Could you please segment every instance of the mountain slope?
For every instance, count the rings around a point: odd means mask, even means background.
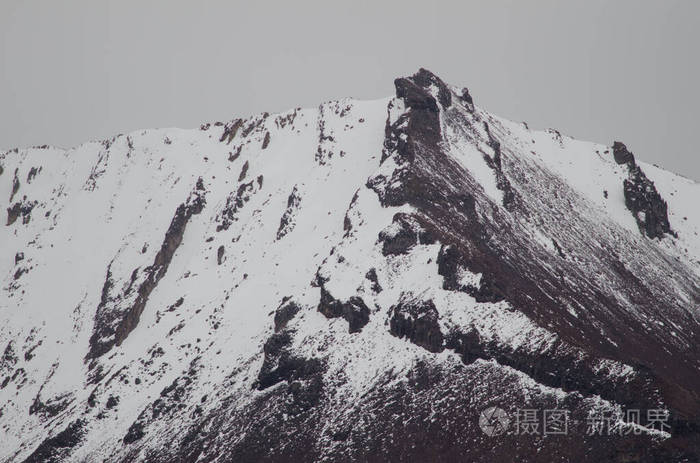
[[[0,198],[7,198],[7,225],[2,228],[0,360],[0,461],[387,461],[490,461],[516,457],[523,461],[693,461],[699,454],[700,390],[700,215],[693,203],[700,195],[699,184],[637,161],[622,143],[610,147],[577,141],[551,130],[542,132],[496,117],[475,106],[468,92],[450,87],[423,69],[410,78],[396,79],[396,97],[368,102],[341,100],[306,109],[203,125],[199,130],[146,130],[65,151],[52,148],[16,150],[0,155]],[[506,409],[569,409],[573,428],[566,436],[485,435],[478,425],[480,412],[491,405]],[[586,436],[586,418],[591,412],[670,409],[669,429],[652,430],[617,421],[617,435]]]

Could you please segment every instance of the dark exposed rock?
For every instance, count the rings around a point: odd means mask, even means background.
[[[20,184],[18,176],[18,168],[16,168],[14,172],[14,174],[11,193],[9,201],[11,203],[15,195],[18,191],[20,187]]]
[[[631,211],[641,232],[646,234],[650,238],[663,238],[664,234],[674,234],[670,227],[668,217],[667,204],[657,191],[653,182],[649,180],[638,165],[630,165],[630,169],[628,177],[623,183],[625,202],[626,207]]]
[[[17,252],[14,260],[15,264],[19,263],[20,261],[24,260],[24,253],[22,252]]]
[[[559,256],[562,258],[564,258],[566,257],[563,251],[563,250],[559,244],[556,240],[552,239],[552,243]]]
[[[21,267],[17,269],[14,274],[13,277],[14,280],[18,280],[21,276],[29,271],[28,268],[24,267]]]
[[[262,148],[263,150],[267,148],[270,142],[270,135],[269,131],[265,133],[264,139],[262,144]]]
[[[167,311],[170,312],[174,311],[182,305],[184,301],[184,297],[180,297],[175,303],[168,307]]]
[[[453,350],[457,353],[460,354],[464,363],[469,364],[480,358],[483,359],[488,359],[491,357],[486,353],[484,343],[476,330],[473,329],[462,332],[453,332],[448,335],[446,343],[446,348]]]
[[[440,352],[444,349],[443,344],[444,338],[439,326],[438,320],[439,316],[434,304],[431,300],[425,301],[402,297],[401,301],[391,309],[390,332],[394,335],[400,338],[406,337],[411,342],[426,349],[431,352]]]
[[[247,174],[247,172],[249,167],[249,163],[250,162],[246,161],[243,166],[239,175],[238,180],[240,182],[244,180]]]
[[[260,390],[265,389],[283,380],[284,379],[277,369],[280,359],[286,352],[291,343],[291,335],[289,331],[283,331],[274,334],[267,339],[263,349],[264,357],[263,364],[259,373],[256,388]]]
[[[301,310],[301,307],[296,303],[288,298],[284,298],[282,302],[275,312],[274,319],[274,331],[278,332],[285,328],[288,322],[292,320],[297,313]]]
[[[317,150],[314,156],[315,161],[320,165],[326,165],[329,160],[333,157],[333,148],[332,144],[336,141],[331,131],[326,130],[326,105],[322,104],[318,107],[319,114],[317,126],[319,135],[318,140]]]
[[[351,213],[357,202],[359,195],[359,189],[354,194],[346,211],[344,216],[343,225],[344,237],[349,237],[353,230],[353,223],[351,217]]]
[[[0,371],[11,370],[13,366],[17,363],[18,359],[17,355],[13,346],[13,342],[11,339],[6,346],[2,356],[0,359]]]
[[[383,289],[379,283],[377,274],[375,269],[373,268],[372,268],[366,273],[365,278],[369,280],[372,284],[371,288],[373,292],[378,293],[380,293]]]
[[[224,245],[220,245],[217,251],[217,264],[220,265],[223,263],[224,259],[225,249]]]
[[[369,321],[370,310],[361,298],[356,296],[351,297],[347,302],[342,302],[336,299],[326,290],[324,286],[321,286],[321,298],[317,310],[328,318],[336,318],[341,317],[348,321],[349,325],[349,333],[359,332]]]
[[[44,440],[30,456],[23,463],[57,463],[65,459],[69,450],[80,443],[85,433],[86,422],[82,418],[71,423],[62,431],[53,437]]]
[[[636,461],[647,463],[666,461],[685,461],[659,452],[661,440],[653,440],[646,436],[591,437],[586,432],[586,399],[576,396],[564,399],[534,393],[533,398],[519,394],[521,377],[491,361],[477,368],[419,359],[402,378],[388,372],[379,378],[378,386],[367,390],[338,420],[337,410],[324,414],[324,408],[335,403],[321,399],[320,405],[295,415],[290,410],[291,385],[266,389],[249,409],[242,413],[232,413],[227,405],[192,424],[180,447],[169,445],[166,454],[161,450],[150,454],[152,463],[165,463],[171,461],[216,461],[224,454],[229,461],[262,461],[279,463],[293,461],[361,461],[372,462],[395,461],[472,461],[476,462],[503,461],[521,461],[539,463],[558,461],[590,462]],[[479,412],[489,405],[494,389],[497,393],[497,404],[514,417],[515,407],[528,407],[540,410],[559,408],[571,411],[569,433],[553,439],[509,434],[492,438],[486,437],[478,427]],[[625,460],[618,456],[622,449],[621,442],[626,442],[625,449],[643,456],[635,460]],[[391,425],[400,420],[403,426]],[[580,423],[574,429],[574,419]]]
[[[398,206],[408,203],[418,208],[431,207],[438,202],[446,202],[446,197],[454,188],[450,187],[450,178],[446,176],[438,181],[445,185],[431,185],[429,180],[424,177],[423,170],[429,166],[436,169],[439,162],[447,161],[438,143],[441,139],[440,106],[433,96],[429,88],[425,88],[417,82],[432,82],[431,78],[414,76],[395,80],[397,98],[402,98],[408,110],[392,122],[387,120],[381,163],[390,157],[398,164],[407,168],[396,169],[390,180],[381,175],[369,178],[367,186],[375,191],[379,196],[381,203],[386,206]],[[389,102],[389,109],[394,108],[395,102]],[[439,89],[449,90],[437,83]],[[448,98],[442,98],[446,103]]]
[[[613,155],[615,160],[617,164],[629,164],[632,168],[635,164],[635,159],[632,152],[628,151],[627,147],[621,142],[615,141],[613,145]]]
[[[35,355],[34,352],[37,348],[43,344],[43,340],[39,340],[39,342],[25,351],[24,356],[25,361],[29,361],[33,359]]]
[[[59,396],[51,399],[45,402],[40,399],[40,391],[35,397],[29,408],[29,415],[37,414],[45,418],[50,418],[56,416],[65,410],[70,405],[71,401],[70,396]]]
[[[443,289],[450,290],[463,291],[467,289],[463,287],[459,273],[460,269],[463,265],[461,255],[454,246],[441,246],[441,247],[437,257],[438,270],[438,274],[443,276]]]
[[[233,222],[237,220],[237,212],[249,201],[253,194],[257,192],[260,188],[261,180],[259,180],[257,186],[256,185],[254,179],[249,182],[240,184],[236,192],[228,196],[226,204],[222,211],[217,216],[217,220],[219,223],[216,228],[217,232],[228,229]]]
[[[115,345],[120,345],[137,325],[150,295],[167,271],[170,263],[183,238],[186,227],[192,216],[201,213],[206,203],[203,183],[201,177],[185,202],[179,205],[167,231],[160,249],[156,255],[153,264],[145,269],[146,275],[138,289],[135,301],[125,309],[121,309],[117,306],[113,308],[109,303],[109,293],[112,287],[110,270],[108,269],[107,278],[103,287],[101,301],[97,309],[93,334],[90,339],[90,349],[86,359],[95,359],[108,351]]]
[[[8,226],[13,224],[19,217],[22,217],[22,223],[26,225],[30,222],[31,217],[31,213],[33,209],[37,203],[36,201],[29,201],[23,200],[22,202],[18,202],[14,203],[11,207],[7,209],[8,215],[7,221],[6,225]]]
[[[505,208],[510,211],[514,210],[517,194],[503,171],[502,161],[501,144],[492,134],[486,121],[484,121],[484,127],[488,136],[488,144],[493,151],[493,159],[488,154],[483,153],[486,163],[494,170],[496,177],[496,187],[503,192],[503,196],[502,203]]]
[[[117,315],[111,311],[105,313],[110,302],[110,292],[114,285],[111,269],[112,261],[108,266],[104,283],[101,292],[101,298],[96,313],[95,327],[90,341],[93,351],[92,356],[97,357],[108,351],[112,347],[100,343],[100,337],[104,335],[110,336],[114,333],[105,326],[112,324]],[[97,373],[101,372],[101,367],[94,372]],[[102,378],[96,378],[97,382]],[[98,324],[98,319],[101,322]]]
[[[193,386],[201,366],[199,363],[200,357],[196,357],[191,362],[188,370],[180,376],[176,377],[174,381],[161,390],[159,397],[149,404],[139,415],[130,427],[127,433],[122,440],[126,445],[131,444],[141,439],[145,436],[145,430],[147,426],[152,420],[165,419],[172,416],[178,411],[184,408],[187,401],[191,400]]]
[[[297,116],[299,108],[295,108],[294,110],[285,114],[278,115],[275,119],[275,125],[279,128],[284,128],[290,125],[293,125],[294,121]]]
[[[443,289],[464,292],[475,298],[477,302],[498,302],[505,299],[504,291],[490,278],[483,274],[481,275],[479,287],[469,284],[464,285],[461,281],[461,272],[469,270],[464,259],[454,246],[442,246],[437,256],[438,272],[443,278]]]
[[[119,397],[117,397],[110,395],[105,405],[107,409],[111,409],[115,407],[119,404]]]
[[[695,416],[700,408],[697,396],[691,399],[688,392],[698,381],[686,373],[694,370],[693,354],[677,349],[672,357],[654,348],[644,334],[645,328],[613,296],[606,294],[581,274],[581,263],[567,257],[553,260],[534,251],[531,246],[532,235],[522,229],[522,222],[543,219],[559,221],[565,213],[568,220],[579,221],[576,231],[595,230],[596,225],[573,207],[573,195],[568,194],[567,185],[555,176],[529,168],[507,154],[519,149],[498,138],[509,130],[491,119],[485,125],[481,114],[441,108],[430,101],[436,90],[421,96],[420,86],[404,84],[404,88],[396,90],[408,109],[399,116],[395,101],[390,102],[382,161],[390,159],[399,166],[389,174],[382,172],[370,178],[366,185],[375,191],[384,206],[411,205],[417,210],[414,214],[434,232],[437,241],[454,247],[456,260],[450,266],[444,255],[439,269],[445,289],[465,291],[479,301],[507,301],[512,310],[522,311],[536,323],[555,332],[569,343],[596,355],[665,372],[652,380],[676,409]],[[492,198],[484,196],[468,170],[444,151],[440,122],[490,148],[483,151],[484,159],[495,171],[497,183],[504,194],[505,214],[493,207]],[[664,318],[656,308],[663,305],[674,305],[679,318],[692,323],[686,316],[687,311],[671,291],[657,287],[652,281],[637,274],[637,279],[614,277],[617,286],[651,318]],[[562,250],[580,249],[584,260],[598,268],[612,268],[613,255],[609,249],[600,250],[581,243],[581,236],[553,235]],[[542,175],[540,182],[552,182],[559,190],[549,197],[532,197],[539,189],[529,182],[529,175]],[[478,284],[463,284],[462,269],[483,276]],[[567,304],[586,309],[577,319],[566,312]],[[599,232],[585,231],[589,240],[606,240]],[[502,173],[508,172],[508,186],[500,182],[498,170],[500,164]],[[689,281],[682,273],[676,273],[687,289]],[[669,367],[682,356],[684,367]],[[567,278],[577,281],[579,286],[573,291]],[[534,218],[526,208],[533,205],[536,209]],[[659,336],[653,341],[667,345],[667,341]],[[564,143],[561,135],[554,132],[554,139]],[[605,327],[602,333],[591,320]],[[440,117],[430,117],[437,107]],[[674,380],[666,380],[672,369]],[[527,204],[520,201],[524,194],[528,200]],[[488,127],[487,138],[481,132]]]
[[[438,103],[429,90],[432,85],[437,86],[440,103],[444,108],[451,104],[450,92],[444,84],[427,71],[423,70],[409,78],[400,78],[395,80],[396,93],[397,97],[401,98],[410,110],[408,115],[400,118],[391,126],[387,128],[387,136],[385,140],[385,152],[396,151],[402,160],[412,162],[416,154],[415,150],[420,149],[420,144],[435,146],[440,139],[441,134]],[[383,154],[383,159],[387,155]]]
[[[435,100],[427,90],[434,86],[437,88],[438,100],[444,109],[451,105],[451,92],[445,83],[428,70],[422,68],[410,78],[400,78],[395,80],[395,84],[397,93],[397,97],[404,99],[409,107],[416,109],[427,109],[437,111]]]
[[[130,444],[135,442],[143,438],[145,434],[144,429],[144,425],[141,421],[137,421],[132,424],[129,428],[126,434],[123,439],[124,444]]]
[[[295,185],[287,200],[287,207],[280,220],[280,224],[277,231],[276,239],[279,240],[285,236],[294,229],[295,224],[294,217],[300,206],[301,200],[301,196],[296,185]]]
[[[41,169],[42,168],[37,169],[36,167],[32,167],[28,173],[27,178],[27,183],[30,184],[31,184],[32,180],[34,179]]]
[[[230,152],[229,154],[228,161],[230,162],[234,162],[240,156],[242,149],[243,145],[240,145],[236,150],[236,152]]]
[[[575,391],[585,396],[599,396],[633,409],[653,408],[658,395],[654,390],[654,379],[642,369],[639,374],[621,384],[615,377],[607,375],[607,370],[597,367],[590,358],[584,357],[559,340],[545,352],[522,350],[514,350],[506,345],[490,340],[483,339],[475,329],[451,332],[446,337],[445,347],[454,351],[461,356],[464,363],[469,364],[478,359],[493,360],[526,374],[539,383],[554,388],[560,388],[568,392]]]
[[[243,124],[243,120],[237,119],[229,123],[224,126],[224,129],[219,141],[222,142],[226,141],[227,144],[231,144],[230,143],[236,135],[237,132]]]
[[[269,115],[267,112],[266,112],[257,117],[253,119],[242,129],[241,133],[242,137],[246,137],[254,131],[262,126]]]
[[[480,279],[479,286],[476,291],[470,294],[476,301],[481,303],[488,302],[494,303],[499,302],[505,299],[505,295],[504,292],[495,281],[495,277],[482,274]]]
[[[422,69],[412,77],[395,79],[394,83],[397,97],[402,99],[404,103],[409,110],[392,123],[387,122],[385,130],[385,138],[381,161],[390,156],[394,156],[397,163],[413,162],[417,154],[425,150],[437,149],[437,144],[441,137],[441,131],[439,115],[440,109],[430,90],[432,86],[437,86],[439,98],[444,107],[451,105],[451,95],[448,88],[428,71]],[[384,204],[399,205],[407,202],[407,198],[393,196],[401,191],[391,191],[383,192],[377,191]],[[402,171],[405,178],[401,178],[404,187],[412,188],[412,183],[417,180],[410,171]],[[368,184],[371,188],[376,187],[371,179]],[[389,109],[394,108],[394,103],[390,101]]]
[[[460,98],[464,104],[468,106],[466,107],[472,111],[474,110],[473,104],[473,99],[469,92],[468,88],[464,87],[462,90],[462,95],[461,93]]]
[[[288,330],[273,334],[264,344],[264,361],[258,376],[256,386],[257,390],[265,390],[283,381],[288,383],[288,391],[302,402],[302,406],[312,406],[317,403],[322,387],[322,381],[320,377],[324,368],[323,363],[318,359],[307,359],[296,356],[290,351],[291,336]],[[305,390],[301,382],[308,382],[310,387]]]
[[[398,213],[394,215],[392,225],[379,233],[379,240],[382,244],[382,253],[386,256],[391,255],[404,254],[417,244],[433,244],[435,240],[430,233],[424,230],[410,215],[403,213]]]

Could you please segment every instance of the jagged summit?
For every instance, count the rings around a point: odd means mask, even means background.
[[[700,185],[636,160],[621,142],[611,147],[578,141],[554,131],[538,131],[498,117],[475,105],[468,90],[450,86],[423,68],[412,76],[396,79],[396,96],[374,101],[339,100],[304,109],[202,125],[198,130],[144,130],[64,151],[55,148],[18,150],[0,154],[0,195],[8,218],[1,230],[0,351],[0,461],[541,461],[694,461],[700,453],[698,435],[700,424],[700,218],[694,200],[700,196]],[[565,409],[571,415],[570,433],[558,436],[505,434],[489,438],[478,425],[481,411],[494,405],[514,416],[518,409]],[[616,434],[587,435],[586,419],[594,413],[670,409],[667,427],[655,430],[644,413],[637,425],[624,417],[611,419]]]

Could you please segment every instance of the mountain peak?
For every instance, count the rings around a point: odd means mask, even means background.
[[[0,193],[9,217],[0,231],[2,289],[0,293],[0,424],[4,437],[0,461],[328,461],[431,461],[436,460],[569,461],[692,461],[700,454],[697,431],[700,424],[700,287],[700,216],[694,201],[700,194],[699,184],[638,161],[620,141],[609,147],[563,137],[556,131],[535,131],[474,106],[469,90],[450,86],[422,68],[412,76],[395,79],[396,96],[378,101],[340,100],[278,114],[261,114],[191,130],[167,129],[139,131],[64,151],[19,150],[0,154]],[[548,438],[522,434],[517,422],[521,410],[565,410],[569,432]],[[586,433],[587,418],[596,414],[610,416],[616,432],[606,437]],[[498,408],[503,435],[494,436],[478,423]],[[661,426],[648,411],[668,413]],[[639,416],[618,418],[619,410],[640,411]]]
[[[408,107],[415,109],[425,109],[437,111],[437,101],[444,108],[448,108],[451,104],[452,93],[444,82],[431,72],[421,67],[419,71],[410,77],[396,79],[394,82],[396,89],[396,96],[403,99]]]
[[[615,141],[613,145],[613,153],[615,160],[618,164],[631,164],[633,167],[635,164],[635,159],[633,154],[629,151],[624,143],[617,141]]]

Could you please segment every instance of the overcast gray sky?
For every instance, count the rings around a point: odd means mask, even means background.
[[[284,1],[272,2],[198,1],[0,0],[0,148],[50,143],[66,147],[143,127],[193,127],[205,121],[226,120],[263,111],[275,112],[298,106],[316,106],[320,101],[347,96],[368,100],[393,94],[393,78],[427,67],[450,84],[469,87],[476,103],[496,114],[540,128],[552,127],[577,138],[610,144],[621,139],[639,158],[700,181],[697,134],[700,72],[700,1],[683,1],[433,1]]]

